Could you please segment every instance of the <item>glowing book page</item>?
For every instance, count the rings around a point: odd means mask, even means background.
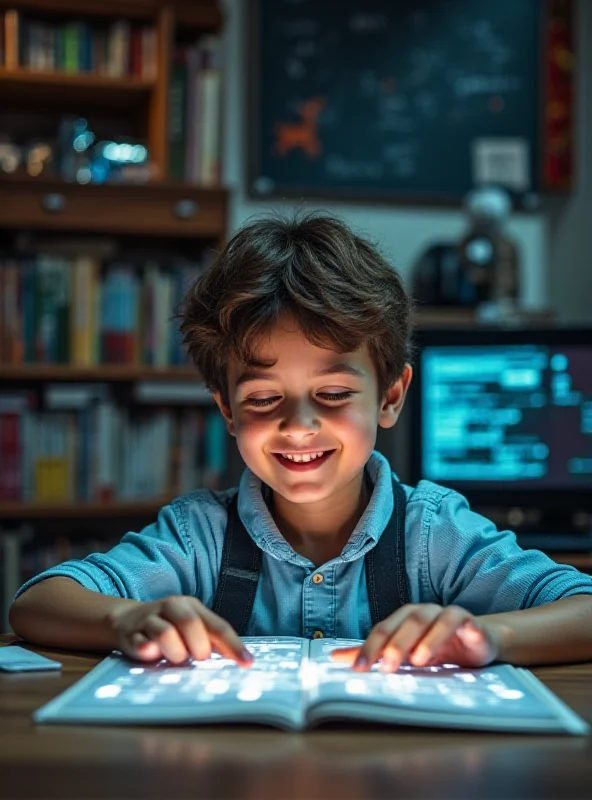
[[[304,722],[303,695],[300,680],[300,667],[308,651],[308,640],[292,637],[243,637],[243,642],[256,658],[254,664],[246,669],[215,653],[207,661],[189,661],[178,667],[163,660],[150,665],[131,661],[119,656],[107,658],[74,685],[34,714],[35,722],[65,722],[178,724],[245,721],[263,722],[287,729],[300,729]]]
[[[419,668],[404,664],[396,673],[382,674],[375,664],[368,673],[356,673],[347,665],[334,662],[329,655],[332,649],[363,643],[359,641],[333,639],[311,640],[306,686],[309,724],[336,718],[354,718],[412,725],[425,725],[492,730],[561,732],[579,734],[589,733],[589,726],[550,691],[529,671],[504,664],[471,670],[448,664],[442,666]]]

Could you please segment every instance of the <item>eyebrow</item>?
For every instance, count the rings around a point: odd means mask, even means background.
[[[366,373],[350,364],[344,362],[335,364],[329,366],[318,370],[313,373],[313,377],[337,374],[347,374],[358,377],[364,377]],[[273,380],[277,378],[277,374],[269,372],[268,368],[264,369],[249,369],[240,374],[236,382],[236,388],[248,382],[259,380]]]

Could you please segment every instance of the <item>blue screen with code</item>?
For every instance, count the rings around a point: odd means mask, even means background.
[[[592,348],[580,345],[556,346],[528,344],[488,345],[468,345],[461,346],[428,346],[421,352],[421,437],[422,477],[444,483],[469,483],[477,488],[503,483],[535,488],[574,489],[592,488]]]

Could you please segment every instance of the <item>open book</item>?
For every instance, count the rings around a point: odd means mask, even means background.
[[[150,664],[131,661],[116,653],[108,657],[70,688],[35,712],[34,721],[41,723],[191,724],[231,722],[261,723],[289,730],[302,730],[330,720],[360,720],[396,724],[491,730],[587,734],[590,727],[527,670],[503,664],[472,670],[450,665],[421,668],[403,665],[397,673],[382,674],[375,664],[369,673],[357,673],[348,665],[335,662],[329,657],[332,649],[363,644],[361,640],[331,639],[310,640],[294,637],[243,637],[243,641],[256,660],[250,668],[244,668],[214,652],[210,659],[176,666],[164,660]]]

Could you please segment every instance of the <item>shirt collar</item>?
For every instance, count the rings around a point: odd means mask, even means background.
[[[238,495],[238,513],[249,535],[260,548],[279,560],[288,561],[302,565],[309,563],[307,559],[294,551],[281,534],[276,525],[266,503],[271,494],[271,489],[247,467],[241,476]],[[365,467],[373,487],[370,501],[341,554],[341,561],[351,561],[358,557],[362,548],[369,539],[375,543],[383,532],[392,514],[394,506],[392,484],[392,473],[389,463],[385,457],[377,451],[373,451]]]

